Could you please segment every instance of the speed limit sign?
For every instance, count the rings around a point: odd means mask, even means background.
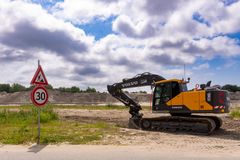
[[[31,99],[34,105],[36,105],[38,107],[44,106],[46,104],[48,100],[48,93],[46,89],[42,86],[37,86],[32,90],[31,95]]]

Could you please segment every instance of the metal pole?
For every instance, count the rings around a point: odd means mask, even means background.
[[[186,72],[185,63],[184,66],[184,80],[186,80]]]
[[[40,123],[40,108],[38,108],[38,136],[37,143],[39,146],[40,142],[40,126],[41,128]]]
[[[40,111],[41,111],[39,107],[38,110],[38,134],[37,138],[38,136],[37,143],[39,146],[40,142],[40,133],[41,131],[40,128],[41,130],[40,126],[41,128],[40,123]],[[38,60],[38,68],[40,65],[40,60]]]

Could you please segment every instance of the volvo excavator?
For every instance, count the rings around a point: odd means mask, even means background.
[[[219,129],[222,125],[222,121],[219,117],[206,115],[200,115],[200,113],[204,114],[211,113],[217,114],[229,112],[229,96],[227,91],[221,89],[221,87],[217,85],[215,86],[211,86],[211,80],[206,84],[197,85],[196,89],[188,90],[187,85],[191,79],[189,77],[187,81],[183,79],[166,79],[159,75],[148,73],[150,72],[144,72],[146,73],[139,74],[132,78],[127,79],[123,79],[121,82],[110,85],[107,86],[108,92],[114,97],[123,103],[124,105],[129,107],[129,113],[131,114],[131,118],[129,120],[129,127],[136,129],[159,131],[163,130],[164,131],[177,131],[177,130],[194,133],[200,134],[204,134],[209,135],[215,130]],[[123,89],[137,87],[141,87],[144,86],[150,86],[153,90],[151,107],[153,113],[170,113],[170,116],[163,116],[152,118],[145,118],[141,112],[142,108],[140,104],[123,91]]]

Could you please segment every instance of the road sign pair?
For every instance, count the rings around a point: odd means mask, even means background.
[[[37,71],[35,73],[33,79],[32,77],[31,85],[36,85],[36,87],[32,90],[31,95],[31,99],[34,105],[38,107],[44,106],[47,103],[48,99],[48,93],[44,86],[49,84],[48,83],[48,82],[44,73],[42,69],[41,65],[39,65]]]

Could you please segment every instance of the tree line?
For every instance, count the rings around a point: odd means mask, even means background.
[[[20,84],[16,83],[15,83],[11,85],[9,84],[0,84],[0,92],[14,93],[15,92],[28,91],[33,89],[33,86],[27,87],[24,86]],[[69,87],[65,87],[53,88],[52,85],[48,84],[50,85],[46,86],[47,89],[51,89],[58,90],[62,92],[80,93],[84,92],[89,93],[94,93],[98,91],[95,88],[89,87],[87,89],[83,90],[76,86]],[[240,91],[240,86],[228,84],[227,84],[223,86],[222,89],[227,90],[231,92],[233,92]],[[140,93],[146,93],[146,91],[140,91]],[[124,91],[127,93],[128,93],[128,91]]]
[[[16,83],[15,83],[11,85],[9,84],[0,84],[0,92],[14,93],[15,92],[27,91],[32,90],[34,86],[26,87],[20,84]],[[93,93],[98,91],[95,88],[89,87],[85,90],[81,90],[79,87],[75,86],[69,87],[65,87],[53,88],[52,85],[48,84],[50,85],[46,86],[47,89],[60,90],[58,91],[65,92],[78,93],[82,92]]]
[[[62,92],[66,92],[77,93],[87,92],[85,93],[94,93],[98,91],[94,88],[89,87],[85,90],[81,90],[80,88],[76,86],[73,86],[69,88],[67,87],[60,87],[55,90],[58,90]]]
[[[227,91],[233,92],[240,91],[240,86],[228,84],[224,85],[222,88],[225,90],[229,90]]]

